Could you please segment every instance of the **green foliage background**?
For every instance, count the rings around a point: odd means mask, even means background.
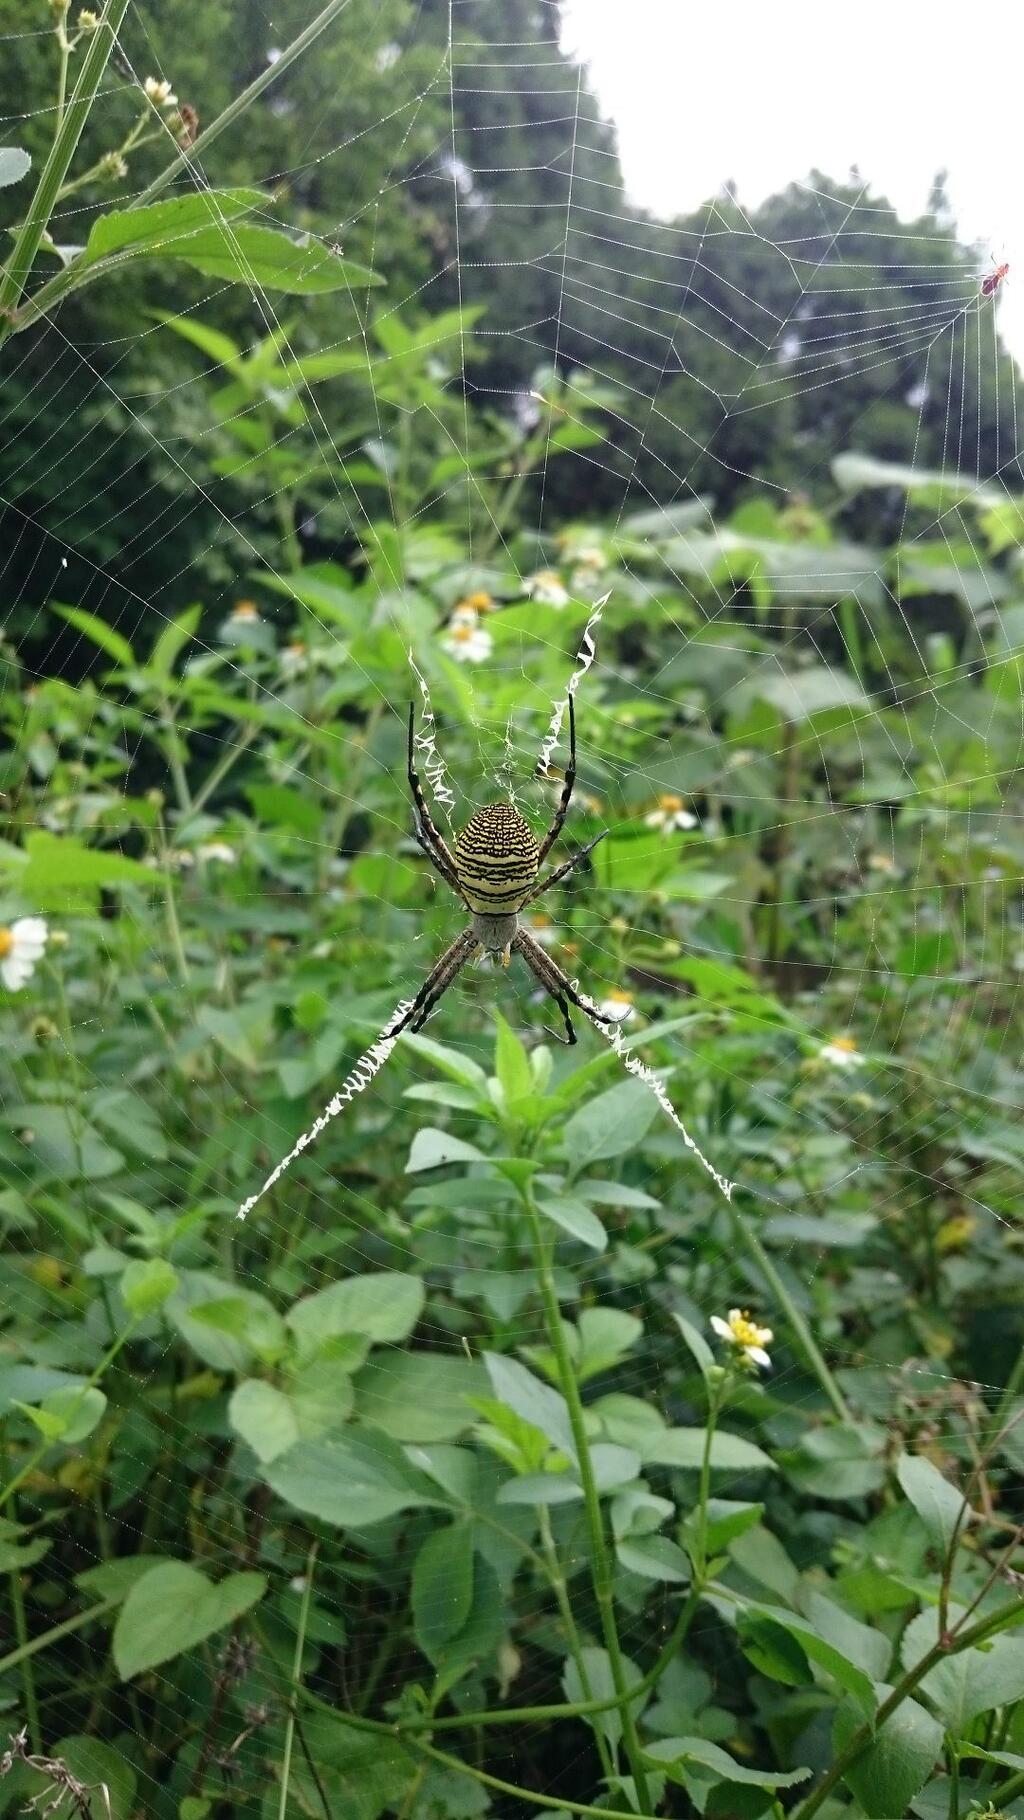
[[[0,932],[41,913],[51,939],[31,982],[0,1000],[1,1575],[7,1580],[0,1695],[16,1743],[0,1765],[0,1813],[49,1791],[66,1813],[442,1820],[541,1811],[740,1815],[1022,1812],[1024,1655],[1018,1582],[1024,1320],[1019,1222],[1022,512],[1004,424],[1015,375],[979,307],[977,262],[935,206],[913,224],[819,174],[749,214],[727,195],[689,221],[651,222],[625,204],[610,130],[557,46],[552,9],[520,0],[460,9],[453,167],[447,5],[357,1],[203,161],[219,192],[259,186],[258,221],[303,232],[331,290],[249,288],[239,261],[216,279],[150,248],[5,343],[3,507],[9,542],[0,706]],[[251,1214],[233,1219],[457,931],[460,914],[415,847],[404,773],[410,650],[428,683],[459,812],[508,786],[541,830],[561,788],[532,771],[596,600],[606,595],[595,663],[578,693],[580,775],[564,850],[609,830],[586,867],[538,909],[534,930],[595,999],[626,995],[625,1034],[736,1192],[726,1201],[655,1102],[581,1017],[580,1046],[557,1050],[526,970],[471,970]],[[160,70],[207,124],[308,21],[307,9],[167,5],[130,19],[81,145],[82,169],[121,142],[138,110],[136,77]],[[17,35],[3,73],[38,172],[52,133],[53,33]],[[58,205],[53,240],[73,247],[156,173],[166,146],[131,153],[124,194],[90,181]],[[770,1374],[708,1325],[734,1307],[769,1329]],[[482,663],[459,662],[458,606],[475,600]],[[886,332],[858,357],[865,296],[883,302]],[[564,241],[566,117],[580,125]],[[767,359],[765,322],[797,337]]]

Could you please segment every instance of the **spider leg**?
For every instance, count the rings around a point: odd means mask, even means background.
[[[545,879],[539,882],[521,907],[524,908],[570,873],[610,831],[605,829],[585,845]]]
[[[542,841],[539,849],[537,863],[539,869],[563,827],[572,795],[576,776],[576,746],[574,701],[571,691],[568,697],[569,725],[569,760],[566,768],[561,796],[551,826]]]
[[[555,1040],[568,1046],[578,1041],[568,1007],[572,1004],[586,1016],[600,1023],[611,1023],[615,1021],[600,1012],[590,1010],[584,1003],[569,978],[538,942],[520,927],[512,944],[513,950],[521,955],[537,979],[557,1005],[562,1014],[567,1034],[564,1038],[551,1031],[547,1031]]]
[[[407,761],[407,776],[413,800],[416,819],[416,837],[419,844],[436,869],[464,902],[463,894],[459,884],[453,855],[433,821],[416,766],[414,752],[415,722],[415,703],[409,702]]]
[[[478,944],[473,931],[470,927],[463,931],[442,955],[422,984],[405,1016],[390,1034],[396,1037],[408,1028],[415,1032],[421,1028],[442,996],[471,957]]]

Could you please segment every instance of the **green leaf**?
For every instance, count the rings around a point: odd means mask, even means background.
[[[145,1553],[111,1558],[74,1576],[76,1586],[85,1591],[95,1594],[97,1598],[123,1601],[131,1590],[154,1566],[166,1564],[167,1558],[161,1555]]]
[[[710,1346],[701,1334],[678,1312],[674,1312],[673,1317],[684,1341],[695,1360],[702,1374],[706,1380],[708,1371],[715,1365],[714,1355]]]
[[[122,1681],[171,1660],[193,1648],[257,1603],[266,1591],[266,1578],[260,1573],[235,1573],[214,1585],[200,1571],[186,1563],[174,1561],[153,1567],[131,1588],[118,1616],[113,1639],[114,1661]]]
[[[642,1082],[630,1080],[619,1084],[586,1103],[567,1120],[562,1134],[564,1155],[570,1160],[572,1174],[577,1175],[596,1161],[620,1155],[639,1146],[657,1114],[657,1103]]]
[[[627,1537],[618,1542],[616,1550],[618,1559],[623,1568],[646,1579],[677,1584],[687,1584],[692,1577],[689,1559],[675,1542],[658,1534]]]
[[[597,1700],[614,1699],[616,1691],[607,1650],[594,1646],[584,1646],[579,1652],[586,1677],[586,1688],[575,1659],[567,1661],[563,1674],[562,1684],[568,1701],[579,1704],[590,1698]],[[621,1712],[612,1707],[604,1713],[585,1715],[585,1722],[615,1748],[622,1739]],[[642,1678],[641,1671],[630,1658],[624,1658],[626,1688],[633,1688]],[[639,1695],[633,1705],[634,1714],[639,1714],[646,1703],[647,1695]]]
[[[469,1398],[487,1394],[487,1378],[482,1364],[462,1357],[411,1349],[385,1358],[373,1358],[356,1377],[357,1406],[360,1419],[382,1429],[398,1441],[423,1443],[454,1440],[478,1419]]]
[[[658,1465],[697,1470],[701,1467],[705,1442],[705,1429],[696,1427],[678,1427],[672,1429],[638,1433],[635,1443],[645,1464]],[[755,1444],[718,1428],[714,1434],[711,1451],[711,1464],[714,1469],[738,1471],[775,1470],[775,1462]]]
[[[188,257],[188,249],[209,233],[224,239],[238,230],[229,228],[226,224],[272,200],[266,192],[241,188],[217,191],[200,190],[132,210],[113,211],[99,217],[92,226],[86,246],[74,269],[85,268],[120,254],[132,256]]]
[[[359,1335],[375,1343],[395,1343],[405,1340],[415,1327],[423,1308],[425,1291],[422,1279],[398,1272],[379,1272],[344,1279],[295,1303],[284,1317],[303,1352],[313,1352],[327,1340],[344,1335]]]
[[[845,1637],[839,1644],[822,1635],[808,1619],[783,1607],[752,1603],[744,1608],[738,1622],[739,1635],[745,1636],[752,1619],[756,1621],[754,1629],[764,1635],[762,1627],[766,1624],[773,1625],[784,1631],[800,1646],[807,1658],[829,1673],[854,1699],[855,1703],[866,1713],[873,1713],[877,1702],[877,1683],[849,1654]]]
[[[600,1372],[613,1368],[636,1344],[643,1334],[643,1323],[639,1318],[622,1310],[611,1307],[596,1306],[582,1311],[577,1324],[578,1339],[576,1365],[580,1381],[585,1382]]]
[[[202,614],[202,608],[197,605],[188,608],[171,620],[160,633],[149,655],[147,669],[165,681],[169,680],[175,663],[184,646],[195,636]]]
[[[154,1312],[175,1292],[179,1284],[179,1275],[166,1259],[155,1257],[144,1261],[135,1260],[126,1267],[120,1278],[121,1295],[129,1312],[135,1315],[144,1316]]]
[[[960,1651],[938,1661],[919,1684],[919,1691],[933,1704],[948,1730],[963,1732],[975,1717],[998,1706],[1010,1705],[1024,1697],[1024,1637],[999,1634],[983,1646]],[[921,1612],[907,1627],[900,1642],[901,1660],[907,1669],[913,1667],[938,1639],[938,1613],[933,1607]],[[964,1617],[964,1607],[950,1605],[949,1622],[954,1625]]]
[[[571,1237],[599,1253],[605,1251],[608,1242],[607,1233],[600,1219],[580,1199],[567,1195],[538,1197],[538,1209],[543,1216],[550,1220]]]
[[[900,1485],[927,1529],[931,1542],[946,1556],[955,1536],[963,1530],[969,1517],[963,1496],[945,1479],[932,1462],[922,1456],[914,1456],[903,1453],[897,1462],[896,1470]]]
[[[473,1599],[474,1576],[473,1571],[474,1559],[471,1533],[464,1523],[454,1523],[429,1535],[418,1552],[412,1573],[411,1600],[416,1641],[429,1660],[435,1663],[443,1646],[459,1634],[468,1619]]]
[[[307,234],[296,239],[272,228],[244,223],[226,230],[209,226],[166,247],[149,246],[143,249],[147,257],[179,258],[206,276],[296,295],[308,295],[384,284],[384,279],[366,267],[338,256],[330,246]]]
[[[417,1055],[428,1061],[443,1074],[456,1083],[475,1089],[481,1098],[485,1098],[487,1090],[487,1077],[483,1068],[470,1058],[450,1047],[418,1033],[407,1034],[402,1039],[402,1051]]]
[[[47,1756],[60,1760],[74,1778],[89,1790],[87,1808],[68,1807],[67,1797],[50,1811],[61,1820],[71,1820],[72,1814],[87,1814],[90,1820],[127,1820],[134,1813],[137,1782],[136,1771],[126,1759],[108,1743],[89,1735],[72,1735],[56,1740],[46,1751]],[[32,1813],[45,1813],[48,1803],[42,1802],[43,1790],[53,1793],[52,1778],[44,1771],[31,1771],[26,1778],[25,1792],[32,1796]]]
[[[281,1391],[265,1381],[249,1379],[237,1386],[230,1399],[228,1413],[232,1427],[248,1444],[261,1462],[265,1464],[291,1448],[299,1440],[299,1429],[295,1411],[288,1397]]]
[[[417,1132],[412,1144],[406,1167],[406,1173],[414,1173],[447,1165],[454,1162],[487,1160],[477,1147],[439,1129],[427,1127]]]
[[[16,1404],[30,1420],[47,1442],[59,1442],[64,1445],[75,1445],[84,1439],[94,1430],[105,1413],[107,1402],[105,1394],[95,1386],[85,1386],[80,1389],[64,1389],[53,1392],[38,1406],[20,1403]]]
[[[870,1741],[843,1778],[871,1820],[905,1814],[930,1775],[942,1751],[943,1729],[913,1698],[903,1702]],[[840,1751],[858,1727],[857,1715],[846,1706],[838,1707],[834,1725],[835,1747]],[[884,1697],[890,1690],[882,1684],[877,1691]]]
[[[506,1106],[510,1108],[520,1101],[534,1097],[535,1087],[529,1057],[524,1045],[499,1012],[495,1012],[496,1028],[495,1071],[505,1099]]]
[[[117,853],[89,848],[70,836],[59,836],[44,830],[34,830],[25,839],[26,864],[20,875],[20,890],[38,909],[65,913],[98,902],[100,889],[132,884],[152,893],[159,883],[158,875],[139,863]]]
[[[21,180],[31,168],[31,157],[19,147],[0,147],[0,187],[6,187]]]
[[[577,1458],[567,1406],[562,1396],[531,1373],[518,1361],[502,1355],[485,1353],[484,1358],[495,1398],[544,1435],[551,1444],[573,1461]]]
[[[696,1781],[706,1780],[699,1772],[711,1771],[717,1780],[769,1790],[792,1787],[807,1779],[813,1773],[806,1767],[785,1771],[753,1769],[738,1763],[719,1745],[699,1737],[660,1739],[643,1747],[644,1759],[654,1767],[665,1771],[671,1781],[689,1788],[690,1782],[689,1770],[698,1771]]]
[[[363,1528],[384,1520],[404,1510],[435,1505],[440,1502],[432,1485],[411,1466],[397,1444],[379,1430],[369,1431],[300,1442],[272,1463],[265,1475],[267,1482],[287,1504],[336,1527]]]
[[[134,654],[129,641],[103,620],[84,609],[79,607],[54,604],[53,610],[113,658],[124,668],[132,668],[135,662]]]
[[[70,1108],[61,1105],[36,1103],[25,1105],[8,1104],[0,1109],[0,1122],[14,1128],[32,1156],[45,1171],[65,1181],[97,1181],[118,1173],[125,1165],[122,1153],[105,1142],[90,1123],[74,1115]]]

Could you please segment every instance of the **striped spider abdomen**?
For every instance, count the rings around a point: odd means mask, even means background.
[[[454,845],[454,860],[459,883],[467,903],[472,911],[486,915],[507,916],[519,910],[532,890],[538,874],[539,850],[537,839],[521,814],[509,802],[485,806],[472,815],[458,836]]]

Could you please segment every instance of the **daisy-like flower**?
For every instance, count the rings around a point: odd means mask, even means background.
[[[848,1070],[859,1068],[864,1065],[865,1059],[858,1049],[856,1042],[849,1035],[832,1037],[819,1051],[819,1059],[836,1067]]]
[[[677,830],[690,831],[699,825],[697,817],[687,809],[683,798],[673,794],[663,794],[658,797],[656,807],[643,818],[647,827],[669,833]]]
[[[768,1369],[771,1364],[769,1355],[765,1348],[773,1341],[773,1331],[766,1327],[760,1327],[752,1320],[748,1311],[732,1308],[726,1320],[716,1314],[710,1317],[710,1325],[718,1336],[739,1350],[744,1361]]]
[[[221,841],[211,841],[196,847],[195,856],[199,861],[216,861],[229,865],[235,865],[237,857],[235,850],[228,843]]]
[[[146,95],[156,106],[166,108],[178,106],[178,99],[172,90],[170,80],[160,79],[150,76],[145,79],[144,88]]]
[[[17,991],[29,981],[45,950],[49,934],[47,923],[42,917],[21,917],[9,926],[0,926],[0,978],[9,991]]]
[[[280,651],[280,667],[283,675],[290,679],[306,671],[309,664],[309,656],[306,644],[300,640],[294,640]]]
[[[490,633],[479,626],[478,614],[472,609],[462,607],[456,609],[440,642],[443,649],[457,662],[478,664],[487,660],[493,648],[493,640]]]
[[[523,589],[526,595],[541,605],[561,609],[568,603],[570,596],[557,571],[550,569],[543,569],[525,578],[523,582]]]
[[[490,612],[495,609],[496,603],[493,597],[487,591],[481,590],[473,593],[458,602],[453,611],[453,616],[461,612],[471,612],[475,614]]]
[[[635,1007],[632,996],[623,990],[615,988],[609,991],[598,1003],[598,1009],[606,1017],[617,1023],[625,1023],[636,1015]]]
[[[257,623],[260,618],[259,610],[254,602],[250,600],[243,600],[236,603],[229,617],[231,623]]]

